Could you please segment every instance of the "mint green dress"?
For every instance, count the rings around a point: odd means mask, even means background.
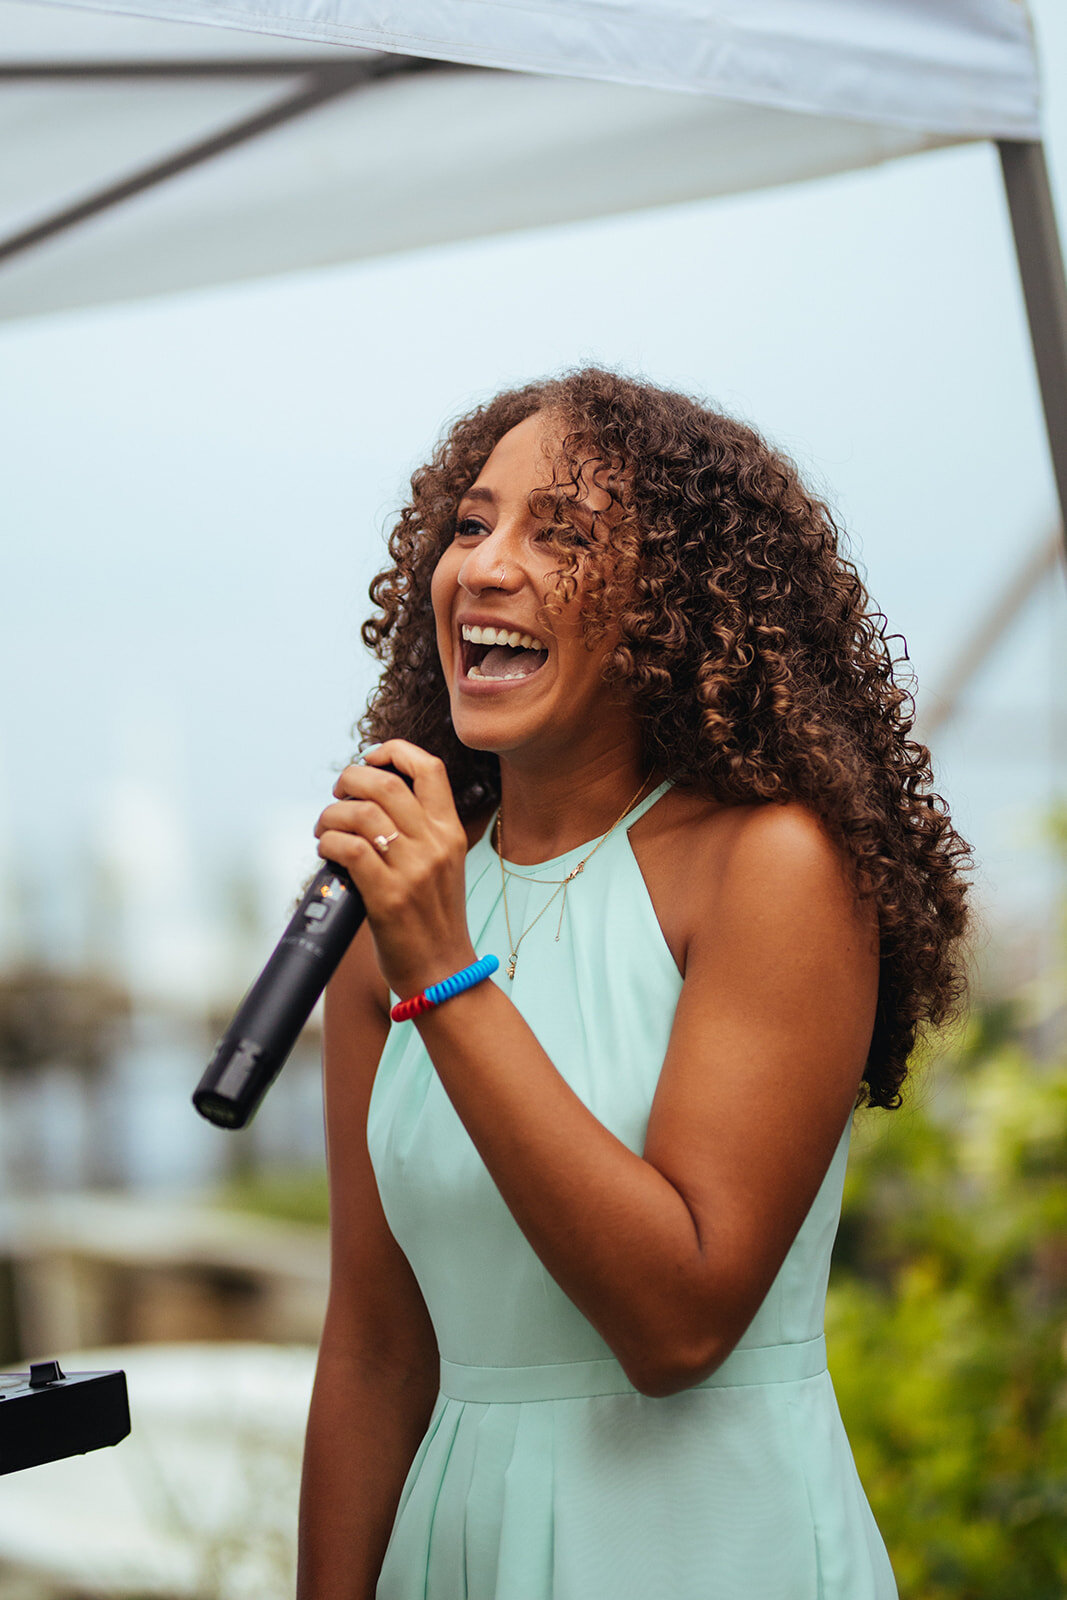
[[[897,1593],[888,1559],[855,1469],[826,1364],[822,1313],[850,1137],[846,1126],[818,1194],[772,1286],[737,1348],[708,1380],[668,1398],[645,1398],[631,1386],[607,1344],[552,1279],[514,1221],[437,1077],[413,1022],[392,1026],[377,1073],[368,1120],[369,1147],[387,1221],[413,1267],[435,1326],[441,1361],[440,1394],[404,1486],[377,1590],[378,1600],[891,1600]],[[562,1076],[604,1125],[639,1154],[682,983],[662,933],[626,831],[670,786],[663,784],[627,815],[569,887],[560,923],[562,893],[523,941],[513,982],[504,977],[508,946],[492,823],[466,857],[468,924],[475,949],[502,959],[493,978],[517,1006]],[[527,928],[554,890],[516,877],[507,880],[512,929]],[[512,868],[519,874],[562,880],[593,841],[548,862]]]

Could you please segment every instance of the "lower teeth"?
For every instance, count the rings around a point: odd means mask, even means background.
[[[506,673],[497,677],[486,676],[477,665],[472,665],[467,674],[468,678],[486,679],[484,681],[510,681],[524,678],[533,675],[521,672]]]

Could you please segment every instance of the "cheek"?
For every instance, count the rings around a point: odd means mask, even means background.
[[[442,667],[447,669],[447,652],[449,640],[449,620],[448,601],[439,584],[438,572],[435,572],[431,582],[431,602],[434,618],[438,659]]]
[[[438,562],[432,574],[430,595],[432,608],[440,630],[449,631],[451,606],[456,587],[454,577],[449,571],[449,563],[447,553]]]

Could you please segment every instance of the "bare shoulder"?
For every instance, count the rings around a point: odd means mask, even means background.
[[[801,803],[725,805],[700,792],[678,787],[670,791],[630,829],[630,840],[667,944],[684,978],[692,941],[716,923],[730,901],[737,915],[748,916],[755,909],[777,906],[781,913],[788,901],[802,909],[813,895],[831,916],[846,913],[871,932],[877,920],[872,908],[859,905],[847,854],[812,808]]]
[[[861,942],[869,951],[877,945],[877,910],[858,893],[854,864],[845,846],[811,807],[798,801],[729,807],[703,818],[693,829],[693,848],[704,870],[691,881],[692,911],[706,930],[710,920],[726,917],[754,924],[776,921],[798,934],[820,938],[833,926],[836,936]]]
[[[703,851],[693,850],[704,870],[692,874],[687,887],[690,934],[686,978],[707,985],[718,1007],[723,984],[740,997],[754,985],[746,1003],[764,1003],[772,984],[784,995],[803,972],[805,985],[845,1015],[854,1015],[856,1037],[843,1052],[849,1060],[866,1053],[879,979],[879,923],[877,906],[858,892],[851,855],[824,820],[802,802],[730,807],[717,819],[708,818],[696,833]]]
[[[728,808],[720,827],[724,868],[762,880],[799,878],[804,881],[823,878],[851,885],[853,875],[847,852],[821,817],[810,806],[798,801]]]
[[[662,802],[647,813],[642,822],[656,823],[647,832],[665,838],[674,835],[674,845],[711,853],[725,861],[738,850],[758,855],[768,851],[776,858],[800,860],[821,856],[825,861],[842,860],[841,852],[825,823],[812,808],[799,801],[726,805],[695,790],[676,789],[664,796]]]

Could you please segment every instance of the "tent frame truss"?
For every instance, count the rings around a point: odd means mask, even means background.
[[[209,137],[185,146],[161,160],[134,171],[0,241],[0,263],[21,254],[103,212],[370,83],[412,72],[453,70],[452,64],[429,58],[386,55],[333,64],[317,59],[152,61],[0,66],[0,86],[5,82],[66,81],[136,83],[147,79],[178,81],[211,78],[299,78],[297,87],[264,109],[231,124]]]

